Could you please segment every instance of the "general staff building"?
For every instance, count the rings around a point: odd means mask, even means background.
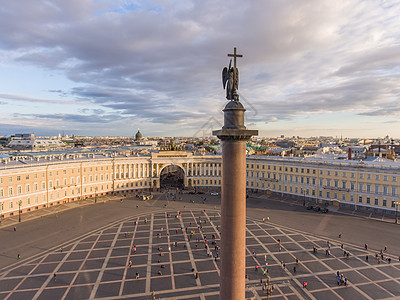
[[[161,151],[147,155],[97,154],[93,153],[41,155],[26,157],[22,156],[17,159],[2,160],[0,164],[0,213],[2,218],[51,206],[73,201],[110,194],[146,193],[160,189],[162,174],[172,166],[179,169],[184,187],[188,189],[205,190],[218,190],[221,185],[221,155],[195,155],[182,151]],[[283,196],[291,196],[300,198],[308,202],[345,206],[374,211],[383,210],[390,213],[394,211],[399,198],[400,163],[383,161],[363,162],[351,160],[342,160],[315,158],[275,157],[252,155],[247,157],[247,189],[252,192],[273,193]]]

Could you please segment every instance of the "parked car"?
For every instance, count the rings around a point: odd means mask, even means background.
[[[323,213],[328,213],[329,209],[328,211],[328,208],[324,208],[320,211]]]
[[[213,196],[217,196],[220,194],[217,192],[211,192],[211,195]]]
[[[191,191],[187,194],[195,194],[195,192]]]
[[[319,206],[316,206],[314,209],[314,211],[318,212],[322,210],[321,209]]]
[[[310,205],[305,208],[308,210],[313,210],[313,206],[311,205]]]
[[[204,192],[200,191],[198,192],[196,193],[198,194],[204,194]]]

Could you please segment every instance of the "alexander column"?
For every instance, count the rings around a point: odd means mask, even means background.
[[[258,130],[247,130],[244,124],[244,115],[245,109],[239,100],[238,89],[239,74],[236,64],[236,58],[243,56],[236,53],[236,48],[234,48],[234,54],[227,54],[234,59],[233,68],[230,60],[229,68],[225,67],[222,74],[223,86],[226,91],[226,97],[229,101],[223,110],[224,114],[224,124],[221,130],[213,131],[213,135],[215,135],[221,140],[222,150],[222,187],[221,210],[221,261],[220,284],[220,300],[241,300],[245,299],[245,271],[246,223],[246,141],[250,139],[252,135],[258,135]]]

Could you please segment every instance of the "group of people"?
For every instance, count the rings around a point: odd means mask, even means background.
[[[346,277],[345,277],[343,273],[341,275],[339,271],[338,270],[336,274],[337,278],[337,284],[339,285],[343,285],[347,286],[348,285],[348,281]]]

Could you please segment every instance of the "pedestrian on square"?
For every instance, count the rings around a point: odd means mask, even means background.
[[[258,271],[258,265],[255,266],[255,271]]]
[[[130,260],[128,265],[130,269],[132,266],[132,261]]]
[[[56,281],[56,276],[57,276],[55,272],[53,275],[53,280]]]
[[[296,264],[300,263],[299,262],[299,260],[296,256]]]
[[[267,257],[267,255],[264,255],[264,260],[266,263]],[[399,262],[400,260],[400,255],[399,257]]]
[[[136,279],[139,279],[139,272],[136,272]]]
[[[296,273],[297,269],[296,271],[296,266],[294,266],[293,269],[293,273]]]
[[[17,256],[17,259],[20,259],[20,254],[18,252]]]
[[[195,279],[198,279],[199,278],[199,274],[200,273],[196,272],[195,277]]]
[[[342,237],[342,233],[340,232],[338,236],[340,239]]]
[[[303,288],[307,288],[307,282],[305,280],[303,283]]]
[[[365,258],[366,262],[368,262],[369,258],[369,256],[367,254]]]
[[[366,251],[367,249],[368,251],[368,244],[365,243],[364,247]]]
[[[17,231],[16,227],[14,227],[14,231]]]

